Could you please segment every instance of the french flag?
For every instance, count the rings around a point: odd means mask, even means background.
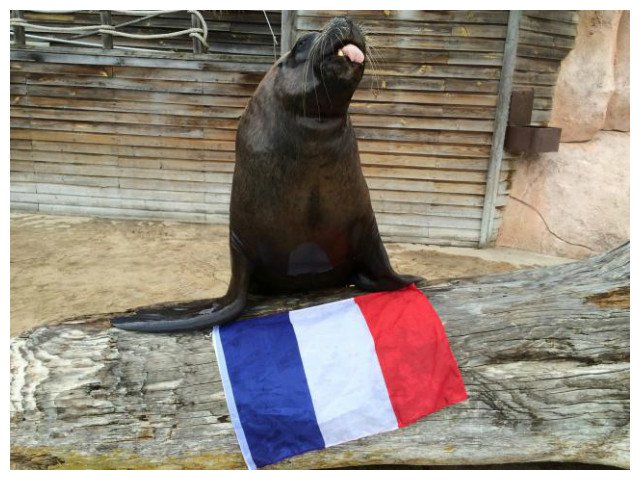
[[[213,339],[230,415],[245,461],[250,469],[265,466],[295,455],[406,426],[444,407],[465,400],[467,395],[456,361],[452,353],[441,321],[427,298],[413,285],[397,291],[374,293],[312,307],[244,320],[213,328]]]

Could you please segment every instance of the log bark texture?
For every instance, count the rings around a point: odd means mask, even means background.
[[[323,468],[385,464],[461,466],[529,462],[577,462],[629,468],[629,244],[603,255],[565,265],[454,281],[421,287],[441,316],[469,393],[469,400],[440,411],[408,427],[304,455],[282,462],[273,468]],[[109,315],[95,315],[37,329],[11,339],[11,448],[13,468],[245,468],[230,421],[209,334],[203,332],[167,335],[138,334],[109,328]],[[321,303],[359,294],[352,289],[298,297],[256,298],[247,316]]]

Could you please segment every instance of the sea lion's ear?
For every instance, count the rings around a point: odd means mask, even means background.
[[[311,32],[304,35],[299,38],[294,46],[291,50],[290,54],[290,58],[296,64],[304,63],[307,59],[312,46],[314,42],[313,41],[318,34],[317,32]]]

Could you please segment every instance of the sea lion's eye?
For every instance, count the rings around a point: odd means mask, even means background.
[[[318,34],[314,32],[303,35],[296,43],[291,52],[291,56],[295,61],[297,63],[301,63],[306,61],[312,44],[312,39]]]

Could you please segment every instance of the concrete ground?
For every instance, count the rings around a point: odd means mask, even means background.
[[[122,311],[132,308],[167,301],[187,301],[224,295],[230,275],[228,251],[228,226],[133,220],[120,220],[12,213],[10,224],[10,269],[11,335],[15,335],[37,326],[81,315]],[[387,249],[394,268],[401,273],[420,275],[430,280],[465,277],[564,263],[571,260],[505,248],[473,249],[389,243]]]

